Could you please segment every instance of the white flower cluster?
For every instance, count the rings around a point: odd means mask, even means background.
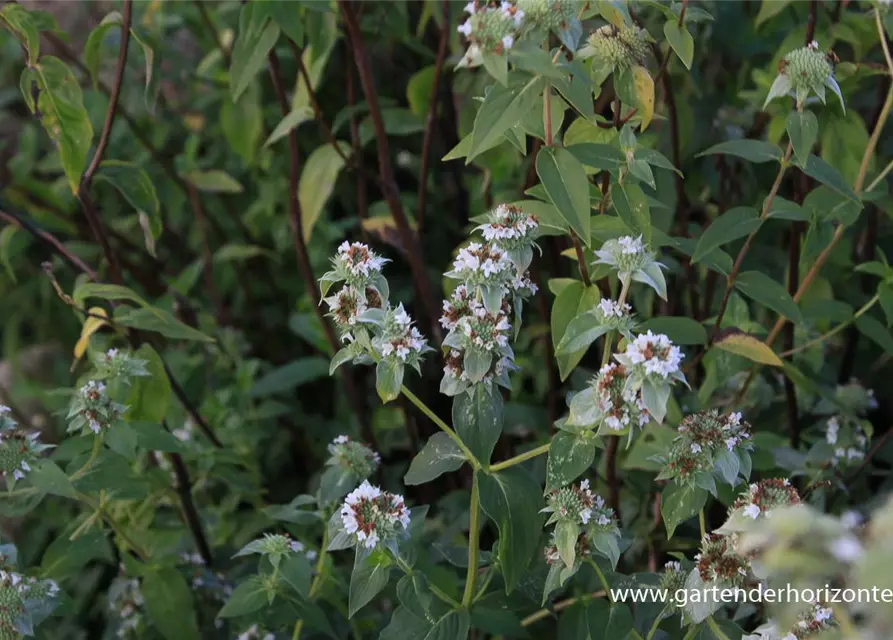
[[[607,363],[600,369],[598,374],[590,382],[588,387],[574,396],[570,403],[569,425],[596,428],[604,427],[608,433],[616,434],[634,427],[647,425],[651,418],[650,414],[645,406],[638,387],[627,384],[629,376],[626,366],[615,363]]]
[[[655,334],[649,329],[646,334],[639,335],[627,346],[624,354],[616,356],[618,361],[629,367],[633,372],[640,368],[647,375],[654,375],[665,379],[680,372],[679,365],[684,356],[678,347],[673,344],[665,334]]]
[[[509,283],[513,281],[514,273],[514,267],[506,252],[498,244],[472,242],[460,250],[453,264],[453,270],[447,273],[447,276],[464,281],[470,285],[477,285],[505,287]]]
[[[41,444],[39,440],[39,433],[35,432],[30,433],[20,428],[14,420],[10,417],[11,411],[9,407],[0,404],[0,477],[5,477],[8,489],[12,489],[17,481],[23,479],[27,473],[31,471],[31,467],[42,451],[53,446]]]
[[[353,278],[364,281],[375,273],[380,273],[384,265],[388,260],[379,256],[369,249],[367,245],[358,242],[350,243],[346,241],[339,246],[334,262],[336,266],[342,269]],[[350,282],[352,278],[345,278]]]
[[[644,242],[642,237],[624,236],[619,238],[609,240],[604,243],[602,247],[594,252],[596,256],[595,265],[602,264],[609,265],[612,269],[616,270],[621,281],[629,278],[633,281],[642,283],[654,289],[661,298],[666,299],[667,295],[665,278],[662,270],[667,267],[656,260],[656,255]]]
[[[863,418],[868,412],[877,408],[877,402],[873,390],[865,388],[857,382],[853,381],[845,385],[838,385],[834,397],[835,403],[822,401],[818,407],[818,412],[843,411],[830,416],[824,424],[824,441],[832,448],[831,463],[836,468],[842,468],[863,460],[869,448],[869,425]]]
[[[537,235],[539,225],[535,216],[524,212],[519,208],[505,204],[501,204],[488,215],[488,222],[478,226],[475,230],[480,231],[486,241],[495,242],[508,251],[511,257],[512,252],[532,247]],[[523,272],[529,265],[516,265],[517,270]]]
[[[346,533],[355,536],[357,543],[369,549],[376,547],[380,542],[393,539],[408,528],[410,520],[410,513],[406,507],[402,496],[383,491],[378,487],[372,485],[365,480],[359,487],[347,495],[340,512],[343,528]]]
[[[681,422],[678,428],[678,433],[666,455],[655,456],[653,459],[664,466],[657,479],[677,479],[682,482],[696,485],[704,472],[710,474],[718,471],[717,464],[719,459],[724,458],[727,466],[730,461],[739,472],[746,465],[742,460],[749,461],[750,439],[750,425],[742,420],[742,415],[738,412],[723,414],[716,409],[710,409],[686,416]],[[720,472],[716,474],[720,480],[735,485],[738,479],[738,473],[731,479]]]
[[[275,640],[275,634],[268,632],[257,624],[253,624],[248,628],[237,636],[237,640]]]
[[[240,549],[233,557],[237,557],[255,554],[259,554],[267,557],[274,567],[278,565],[282,558],[292,553],[304,553],[306,549],[303,543],[294,539],[288,534],[273,534],[265,533],[261,538],[257,538]]]
[[[363,443],[351,440],[347,435],[340,435],[334,439],[332,443],[328,445],[328,450],[331,456],[327,464],[332,465],[351,472],[359,479],[364,479],[370,476],[381,462],[381,458],[379,454]]]
[[[584,525],[592,525],[603,528],[612,526],[614,522],[612,509],[606,507],[604,499],[591,491],[589,480],[584,478],[577,486],[573,485],[554,491],[549,495],[547,505],[541,512],[552,514],[547,522],[549,524],[565,520]]]
[[[816,602],[812,608],[800,614],[797,621],[789,632],[782,635],[776,622],[772,620],[757,628],[752,635],[745,635],[741,640],[803,640],[817,636],[834,625],[834,617],[832,609]]]
[[[469,16],[456,30],[470,40],[471,44],[466,55],[468,62],[465,66],[474,66],[480,63],[480,58],[483,53],[492,53],[501,54],[513,47],[524,18],[524,12],[516,7],[514,2],[503,1],[499,2],[487,2],[479,0],[473,0],[464,7]]]
[[[116,635],[120,638],[139,638],[145,630],[143,612],[144,600],[138,579],[119,578],[114,581],[109,589],[109,607],[111,611],[116,613],[120,620]]]
[[[408,364],[417,365],[422,355],[429,350],[425,339],[416,327],[412,326],[412,318],[406,313],[401,302],[394,310],[386,310],[381,334],[373,338],[372,343],[378,353],[384,358],[395,359]]]
[[[126,410],[126,406],[116,403],[108,396],[105,383],[90,380],[80,388],[74,398],[67,416],[69,423],[68,431],[88,431],[98,435],[116,424]]]

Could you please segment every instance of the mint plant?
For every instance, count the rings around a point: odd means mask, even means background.
[[[466,3],[350,2],[134,3],[60,5],[44,10],[10,1],[0,7],[0,111],[12,134],[0,146],[0,476],[0,639],[92,637],[269,640],[323,637],[444,640],[538,637],[658,640],[863,640],[893,637],[889,397],[882,391],[893,351],[893,271],[888,263],[891,150],[887,124],[893,105],[893,13],[886,2],[715,3],[585,0],[476,0]]]

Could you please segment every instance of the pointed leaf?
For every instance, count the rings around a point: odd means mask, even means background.
[[[749,207],[736,207],[725,212],[708,226],[699,239],[690,262],[695,263],[715,249],[727,243],[748,235],[760,227],[761,223],[758,211]]]
[[[582,242],[588,246],[590,241],[590,228],[591,210],[589,196],[589,185],[583,165],[568,150],[558,147],[545,147],[540,150],[536,159],[536,170],[549,198],[558,211],[580,238]]]

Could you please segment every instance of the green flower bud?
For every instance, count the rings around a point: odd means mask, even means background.
[[[779,74],[771,87],[764,106],[775,97],[781,97],[793,92],[798,106],[802,106],[811,92],[825,102],[825,87],[830,88],[838,97],[845,111],[845,106],[839,86],[833,77],[834,65],[837,61],[837,57],[831,49],[826,52],[821,51],[817,42],[813,41],[807,46],[788,53],[779,63]]]
[[[519,0],[517,7],[523,11],[527,22],[543,29],[552,30],[560,30],[566,28],[569,22],[576,17],[578,3],[574,0]]]
[[[619,28],[613,25],[604,25],[593,33],[579,53],[579,58],[594,58],[613,70],[624,69],[643,63],[649,49],[647,34],[645,30],[636,26]]]
[[[675,602],[675,595],[678,590],[684,588],[687,575],[678,561],[668,561],[664,567],[664,571],[661,575],[659,586],[665,594],[666,601],[671,602]]]

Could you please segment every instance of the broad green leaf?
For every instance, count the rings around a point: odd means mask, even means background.
[[[171,567],[164,567],[145,572],[140,585],[145,603],[146,612],[154,627],[167,640],[188,640],[201,638],[195,613],[192,591],[179,571]]]
[[[501,140],[505,131],[517,125],[525,115],[535,104],[537,99],[542,92],[545,82],[542,78],[537,77],[524,83],[516,83],[509,87],[497,84],[490,87],[476,115],[471,136],[471,145],[467,152],[466,164],[471,162],[475,157]]]
[[[661,498],[661,512],[666,526],[668,539],[672,537],[677,525],[695,516],[705,506],[708,496],[708,492],[701,488],[672,482],[664,488]]]
[[[457,470],[465,463],[465,456],[449,435],[440,431],[431,437],[420,452],[415,456],[404,478],[404,483],[409,486],[427,483],[445,473]]]
[[[802,315],[799,308],[785,288],[780,284],[761,272],[755,271],[749,271],[738,274],[735,283],[736,288],[753,300],[771,309],[781,315],[796,323],[802,323]]]
[[[144,421],[159,424],[165,419],[170,403],[171,391],[170,380],[167,375],[162,359],[150,345],[144,344],[133,353],[134,357],[146,361],[146,368],[150,375],[132,378],[131,388],[127,401],[128,410],[125,417],[130,421]]]
[[[238,99],[252,80],[267,64],[267,56],[279,38],[280,29],[277,23],[268,19],[266,12],[262,10],[255,10],[254,3],[247,3],[241,7],[238,35],[232,51],[230,72],[231,96],[234,101]]]
[[[691,35],[685,26],[679,26],[678,21],[670,19],[664,24],[664,33],[667,40],[687,69],[691,69],[694,52],[694,41]]]
[[[504,419],[503,399],[498,387],[490,381],[472,385],[470,389],[459,394],[453,398],[452,415],[453,425],[458,435],[478,460],[484,463],[488,462],[498,439],[502,432]]]
[[[399,396],[404,374],[404,367],[401,363],[390,360],[383,359],[376,365],[376,390],[382,402],[386,403],[395,399]]]
[[[676,430],[665,425],[650,425],[647,429],[642,431],[636,439],[623,460],[623,469],[637,469],[657,472],[663,469],[663,465],[651,459],[655,456],[664,455],[677,435]]]
[[[608,144],[595,143],[589,142],[582,142],[567,146],[566,149],[584,165],[599,170],[613,170],[618,168],[626,163],[626,159],[620,150],[613,146]]]
[[[508,86],[508,60],[506,56],[492,52],[483,52],[481,60],[483,68],[502,86]]]
[[[309,241],[315,225],[326,202],[332,194],[339,174],[344,165],[344,160],[330,144],[324,144],[313,151],[307,159],[301,174],[298,189],[298,196],[301,208],[302,218],[302,231],[305,241]],[[345,142],[337,142],[345,157],[349,157],[352,150],[351,146]]]
[[[607,333],[608,329],[601,321],[598,315],[588,310],[574,318],[568,326],[555,351],[556,355],[566,355],[585,350],[600,337]]]
[[[150,304],[129,288],[119,285],[88,282],[84,282],[76,287],[72,296],[74,303],[81,307],[85,306],[84,301],[92,297],[100,298],[106,300],[128,300],[136,303],[143,307],[149,307]]]
[[[275,21],[287,37],[300,47],[304,46],[305,34],[305,23],[306,19],[296,5],[278,0],[255,0],[256,7],[255,11],[260,15],[267,15],[271,20]]]
[[[182,173],[181,177],[191,184],[200,191],[215,193],[241,193],[243,190],[243,186],[225,171],[212,169],[204,171],[199,170],[195,170]]]
[[[760,8],[755,21],[757,26],[779,14],[790,4],[791,0],[762,0]]]
[[[83,57],[84,64],[90,75],[94,89],[97,89],[98,74],[101,58],[101,46],[108,33],[112,28],[121,26],[123,22],[121,14],[117,11],[112,11],[105,16],[100,23],[91,32],[84,46]]]
[[[251,396],[257,398],[286,392],[290,393],[300,386],[328,376],[329,363],[326,358],[315,356],[308,356],[279,367],[267,373],[254,383],[250,391]]]
[[[621,602],[611,605],[603,599],[587,602],[586,611],[586,618],[589,631],[589,637],[593,640],[597,638],[624,640],[630,640],[637,637],[634,627],[633,616],[628,606]]]
[[[205,342],[215,342],[213,338],[181,322],[169,313],[157,308],[149,308],[133,309],[120,307],[115,309],[114,322],[125,327],[156,332],[169,338]]]
[[[465,640],[468,636],[471,622],[469,612],[461,608],[461,610],[454,610],[449,612],[438,620],[430,631],[424,636],[424,640]]]
[[[659,316],[647,320],[638,327],[637,331],[642,332],[649,330],[667,335],[675,344],[686,345],[707,344],[707,333],[702,324],[690,318],[682,317]]]
[[[312,574],[312,569],[306,557],[303,553],[290,553],[285,556],[279,564],[279,574],[286,583],[293,588],[298,595],[302,598],[306,598],[309,593]]]
[[[84,106],[82,93],[78,82],[71,70],[64,62],[52,56],[43,56],[34,67],[23,71],[23,78],[28,77],[22,85],[30,91],[32,81],[37,81],[39,95],[36,106],[29,102],[32,112],[39,113],[41,122],[58,149],[62,166],[72,192],[77,195],[93,137],[93,130],[89,116]]]
[[[242,616],[260,610],[268,605],[268,598],[262,582],[258,576],[252,576],[235,588],[223,607],[217,614],[217,617],[222,618]]]
[[[55,463],[48,459],[44,459],[32,466],[32,470],[27,476],[32,486],[45,493],[70,498],[75,498],[76,494],[75,489],[69,478]]]
[[[407,101],[412,112],[418,117],[423,117],[427,113],[432,93],[435,74],[435,65],[430,65],[421,69],[412,75],[407,83],[406,92]]]
[[[387,586],[392,561],[387,552],[382,548],[377,548],[370,551],[364,547],[357,545],[354,565],[350,580],[349,595],[349,617],[353,617],[361,608],[367,604]]]
[[[394,610],[389,623],[381,632],[379,636],[379,640],[417,640],[425,637],[432,626],[426,619],[420,618],[414,614],[406,607],[401,605]]]
[[[786,129],[796,158],[800,164],[807,162],[810,152],[818,137],[819,127],[817,118],[811,111],[805,110],[801,111],[792,111],[788,116],[786,122]]]
[[[592,438],[563,431],[559,431],[552,439],[549,450],[546,479],[546,492],[566,486],[571,483],[591,466],[595,455],[595,443]]]
[[[233,152],[247,165],[253,164],[256,156],[259,142],[263,132],[263,112],[261,104],[260,88],[258,82],[251,82],[237,100],[224,99],[221,106],[219,122],[225,138]]]
[[[40,51],[40,28],[34,12],[30,12],[22,5],[10,2],[3,5],[0,9],[0,20],[6,27],[23,45],[28,55],[28,65],[33,67],[38,62]]]
[[[735,240],[747,236],[761,226],[760,214],[754,209],[749,207],[736,207],[727,211],[712,222],[704,231],[698,240],[695,250],[691,258],[691,262],[695,263],[715,249]]]
[[[714,154],[722,154],[733,155],[755,163],[759,163],[782,160],[784,154],[778,146],[765,141],[746,139],[740,139],[719,143],[698,154],[698,157]]]
[[[591,211],[589,199],[589,183],[582,165],[568,150],[558,147],[545,147],[539,150],[536,160],[536,171],[551,201],[559,212],[587,247],[590,241],[590,225]]]
[[[129,424],[136,438],[138,446],[150,451],[174,452],[179,453],[183,452],[184,448],[181,442],[173,435],[162,427],[157,423],[136,421]]]
[[[287,135],[301,124],[314,118],[313,110],[308,106],[302,106],[289,112],[277,125],[269,136],[264,144],[266,148]]]
[[[891,337],[890,331],[880,322],[870,315],[863,315],[855,320],[856,328],[867,337],[879,346],[889,355],[893,355],[893,337]]]
[[[506,588],[506,593],[510,593],[517,586],[531,559],[538,549],[540,532],[542,527],[542,517],[539,511],[544,506],[540,486],[522,468],[512,467],[494,474],[489,474],[482,471],[477,472],[482,509],[498,527],[499,532],[498,553]]]
[[[601,299],[599,288],[594,286],[587,288],[580,281],[572,280],[558,292],[552,307],[550,319],[553,348],[558,349],[571,321],[575,318],[595,307]],[[586,348],[579,351],[557,356],[560,377],[563,381],[577,365],[585,354]]]
[[[848,198],[856,202],[860,202],[860,198],[846,182],[839,172],[830,165],[820,158],[810,154],[805,164],[797,163],[807,175],[827,186]]]
[[[610,190],[611,201],[615,210],[623,221],[635,235],[642,235],[646,244],[651,244],[651,218],[647,199],[641,188],[636,183],[627,182],[622,184],[614,182]]]
[[[716,337],[713,346],[720,349],[746,358],[757,363],[781,367],[783,362],[770,347],[755,337],[736,329],[732,328],[724,330]]]
[[[102,162],[96,175],[96,179],[106,181],[116,188],[139,214],[146,216],[153,246],[160,236],[163,228],[160,212],[159,202],[153,182],[144,169],[132,163],[115,160],[107,160]]]

